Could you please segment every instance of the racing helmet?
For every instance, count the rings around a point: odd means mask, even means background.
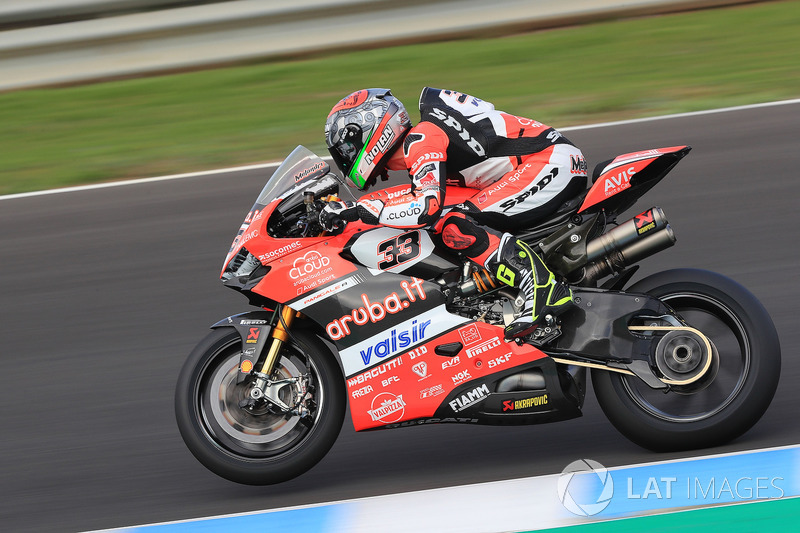
[[[385,168],[385,164],[396,149],[402,142],[411,125],[409,116],[403,104],[391,94],[389,89],[373,88],[356,91],[339,101],[332,109],[327,118],[325,128],[326,142],[333,159],[344,175],[348,178],[361,190],[368,188]]]

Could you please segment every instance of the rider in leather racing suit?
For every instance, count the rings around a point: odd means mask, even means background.
[[[492,273],[498,280],[521,290],[526,300],[521,314],[505,328],[506,340],[531,335],[540,326],[550,322],[572,304],[572,294],[568,286],[557,280],[538,255],[525,243],[514,238],[508,231],[531,226],[556,210],[562,203],[583,191],[587,185],[586,163],[582,153],[557,131],[537,121],[497,111],[492,104],[466,94],[424,87],[419,102],[421,122],[413,128],[405,106],[386,89],[367,89],[354,92],[335,105],[328,116],[325,128],[327,147],[341,171],[361,189],[366,190],[389,170],[407,170],[412,180],[411,193],[390,198],[379,191],[357,202],[330,202],[320,215],[320,223],[328,230],[333,230],[344,222],[356,220],[398,228],[425,228],[439,234],[444,245]],[[447,183],[475,189],[475,194],[456,208],[443,212]]]

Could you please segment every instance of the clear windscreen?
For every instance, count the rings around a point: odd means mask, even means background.
[[[341,184],[343,180],[331,172],[331,166],[317,155],[301,145],[294,149],[290,154],[275,171],[262,190],[256,203],[262,205],[266,205],[276,198],[285,197],[298,190],[306,188],[323,177],[327,180],[335,180]],[[352,193],[341,187],[338,190],[346,195],[348,200],[353,198]]]

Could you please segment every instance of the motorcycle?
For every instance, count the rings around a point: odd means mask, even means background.
[[[511,425],[553,422],[582,416],[588,368],[599,405],[615,427],[631,441],[657,452],[718,446],[744,433],[762,417],[774,394],[780,373],[780,345],[774,325],[765,308],[747,289],[720,274],[694,269],[662,271],[628,286],[640,261],[673,245],[677,239],[662,210],[655,206],[619,224],[616,218],[658,182],[691,150],[687,145],[624,154],[596,166],[591,188],[563,205],[545,221],[516,235],[536,248],[556,275],[571,283],[575,306],[526,341],[505,342],[502,329],[520,312],[524,301],[517,290],[434,242],[437,236],[420,229],[398,229],[352,222],[335,234],[325,234],[317,219],[326,202],[349,194],[325,161],[299,145],[271,176],[244,220],[225,259],[221,275],[224,285],[242,293],[259,309],[221,319],[191,353],[180,372],[175,395],[176,421],[187,447],[202,464],[220,476],[244,484],[274,484],[298,476],[319,462],[338,438],[348,401],[355,431],[441,423]],[[474,190],[448,186],[446,210],[464,201]],[[407,184],[367,194],[386,199],[410,191]]]

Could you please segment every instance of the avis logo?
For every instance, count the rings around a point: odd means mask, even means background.
[[[632,166],[627,169],[614,176],[607,177],[604,184],[604,189],[606,196],[612,194],[630,187],[630,179],[636,172],[635,167]]]
[[[305,275],[309,275],[329,265],[331,260],[327,257],[323,256],[318,252],[314,250],[307,252],[303,257],[298,258],[293,262],[293,266],[289,273],[290,277],[293,279],[297,279]]]

